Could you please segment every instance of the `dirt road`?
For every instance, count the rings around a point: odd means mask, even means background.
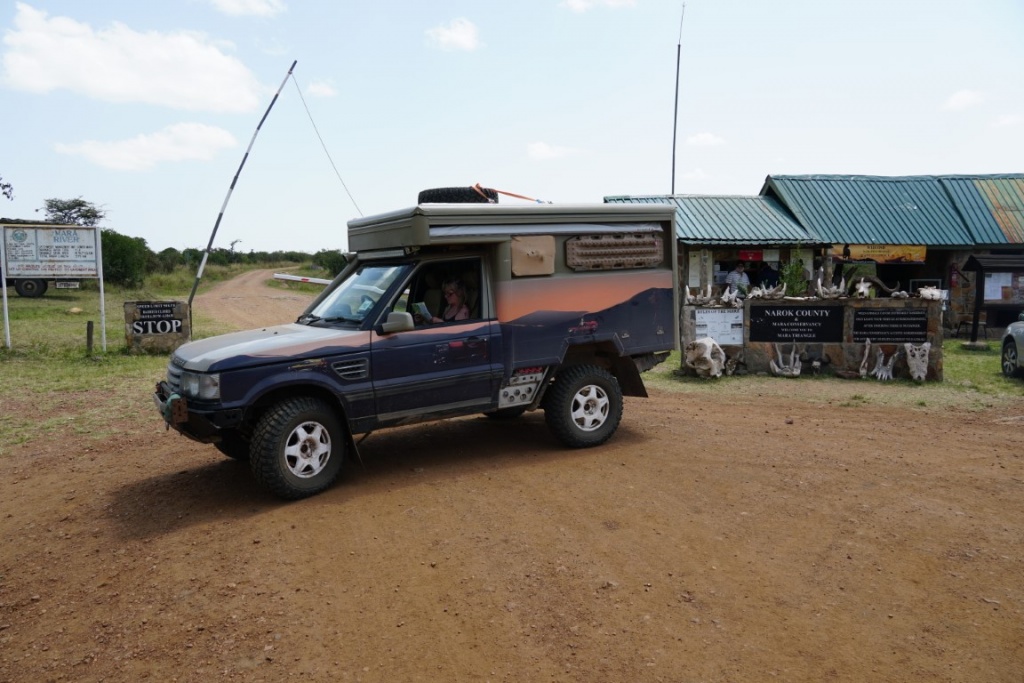
[[[657,391],[648,400],[629,399],[620,431],[602,448],[573,452],[556,445],[539,413],[508,422],[469,418],[372,434],[335,488],[309,500],[285,504],[258,491],[244,465],[165,430],[149,400],[150,383],[139,383],[137,411],[111,415],[106,432],[78,435],[73,427],[31,437],[0,461],[0,681],[562,681],[585,682],[938,681],[1021,682],[1024,663],[1024,466],[1020,439],[1024,405],[978,412],[923,407],[887,408],[866,400],[858,384],[835,381],[832,403],[792,397]],[[294,319],[304,304],[279,300],[280,292],[234,282],[205,295],[207,312],[219,297],[248,326]],[[88,400],[109,400],[101,387]]]

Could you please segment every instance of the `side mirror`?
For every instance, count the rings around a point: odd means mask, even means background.
[[[388,314],[387,319],[382,325],[381,330],[382,334],[389,334],[411,330],[415,329],[415,326],[412,314],[405,312],[392,311]]]
[[[1024,321],[1024,311],[1022,311],[1018,316],[1018,320],[1020,321]]]

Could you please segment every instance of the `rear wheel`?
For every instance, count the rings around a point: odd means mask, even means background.
[[[1003,375],[1007,377],[1016,377],[1020,375],[1018,350],[1015,341],[1011,339],[1003,344],[1001,358],[1001,366]]]
[[[299,499],[314,495],[328,488],[339,476],[346,447],[344,430],[334,410],[324,401],[310,397],[297,397],[284,400],[270,408],[259,420],[254,431],[250,459],[250,464],[254,477],[264,488],[285,499]]]
[[[622,393],[617,381],[610,373],[596,366],[581,365],[565,368],[560,372],[544,397],[545,420],[550,430],[567,446],[576,448],[596,446],[605,442],[614,434],[621,419],[623,408]]]
[[[15,290],[19,296],[29,298],[36,298],[41,296],[47,291],[48,285],[47,280],[35,279],[19,279],[15,281]]]

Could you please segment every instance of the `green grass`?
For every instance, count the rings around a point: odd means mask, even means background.
[[[747,405],[761,397],[781,396],[849,409],[867,406],[896,406],[919,410],[957,410],[974,411],[1009,405],[1024,398],[1024,380],[1001,375],[999,340],[990,340],[988,350],[971,350],[958,340],[946,339],[943,348],[943,382],[927,382],[919,384],[907,379],[880,382],[873,379],[846,380],[825,376],[817,377],[781,378],[764,375],[751,375],[705,379],[680,374],[681,355],[675,351],[665,363],[644,374],[645,384],[667,391],[689,393],[699,397],[706,394],[735,395],[738,404]]]

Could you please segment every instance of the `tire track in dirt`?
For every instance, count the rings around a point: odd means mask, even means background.
[[[194,313],[236,329],[247,329],[293,322],[315,297],[315,294],[295,289],[281,289],[267,285],[278,269],[260,269],[243,273],[229,280],[218,283],[207,292],[196,296],[193,306]]]

